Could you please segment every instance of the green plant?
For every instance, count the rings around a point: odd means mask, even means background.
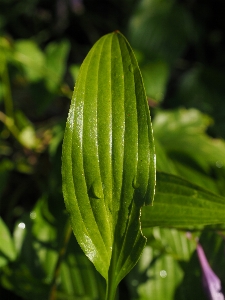
[[[113,300],[119,283],[135,265],[140,257],[146,242],[141,231],[141,226],[150,228],[157,225],[178,226],[220,223],[224,222],[225,203],[223,198],[210,193],[173,175],[158,173],[157,180],[156,202],[153,208],[149,207],[142,208],[143,214],[140,223],[140,209],[145,204],[152,204],[155,186],[155,163],[154,144],[147,102],[140,71],[133,53],[126,39],[118,31],[101,38],[93,47],[82,64],[73,96],[64,137],[62,167],[64,199],[71,221],[73,230],[77,240],[84,252],[94,265],[98,271],[106,280],[106,299]]]
[[[13,41],[4,37],[0,40],[1,64],[0,100],[2,105],[0,115],[1,126],[0,145],[0,206],[1,210],[0,229],[0,297],[7,299],[16,294],[21,299],[81,300],[123,299],[142,300],[149,299],[160,300],[189,299],[209,299],[203,292],[201,278],[202,273],[208,288],[212,285],[218,289],[208,290],[208,294],[223,297],[219,288],[225,284],[224,231],[225,199],[224,140],[210,137],[207,133],[213,119],[194,109],[179,108],[169,111],[163,110],[159,105],[151,108],[152,126],[150,122],[149,110],[139,69],[134,54],[125,38],[117,31],[100,39],[93,47],[84,62],[77,79],[77,66],[66,67],[66,60],[69,48],[69,41],[51,42],[41,51],[36,42],[27,40]],[[142,60],[143,77],[148,92],[155,100],[162,101],[169,69],[164,63],[147,64]],[[56,117],[52,118],[49,110],[65,107],[72,93],[63,77],[66,70],[74,75],[76,82],[63,147],[63,187],[67,211],[64,206],[61,185],[61,149],[65,120],[62,112]],[[153,206],[143,204],[152,204],[155,181],[155,152],[156,156],[156,186]],[[72,233],[69,217],[76,237]],[[210,264],[206,264],[206,256]],[[217,275],[213,274],[210,266]]]

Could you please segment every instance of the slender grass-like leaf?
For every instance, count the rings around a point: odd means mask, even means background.
[[[146,240],[142,235],[140,227],[140,209],[145,204],[151,204],[153,200],[155,180],[155,170],[153,136],[148,107],[142,79],[138,65],[130,46],[121,33],[115,32],[102,37],[93,47],[82,64],[75,88],[70,109],[64,138],[62,162],[63,190],[66,207],[71,219],[72,227],[78,242],[85,253],[108,283],[107,299],[114,299],[116,287],[122,278],[128,273],[138,260],[145,244]]]

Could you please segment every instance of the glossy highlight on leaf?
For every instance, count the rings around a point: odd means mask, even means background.
[[[140,210],[143,205],[152,203],[154,194],[155,178],[155,162],[154,147],[150,117],[143,82],[137,62],[130,46],[122,34],[116,31],[101,38],[92,48],[82,64],[76,84],[68,117],[64,139],[62,161],[63,190],[66,207],[71,219],[72,227],[78,242],[85,253],[94,264],[96,268],[105,279],[109,279],[114,290],[122,278],[126,275],[138,260],[145,244],[146,240],[142,235],[140,224]],[[114,292],[108,291],[109,294]]]

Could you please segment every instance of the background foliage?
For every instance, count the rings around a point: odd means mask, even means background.
[[[104,299],[105,284],[103,280],[83,254],[70,232],[61,191],[61,145],[72,92],[80,64],[95,41],[105,34],[118,29],[127,37],[137,56],[144,80],[152,115],[157,157],[157,170],[179,176],[220,196],[224,196],[225,134],[225,48],[225,25],[224,21],[225,3],[221,1],[163,0],[83,1],[79,0],[55,1],[28,0],[24,1],[6,0],[0,2],[0,215],[0,268],[0,293],[3,299],[81,299]],[[171,299],[207,299],[202,290],[200,265],[197,258],[195,237],[198,237],[215,272],[225,285],[224,235],[222,226],[197,226],[189,218],[182,228],[152,227],[154,222],[143,230],[149,241],[140,261],[134,269],[120,285],[119,296],[129,299],[165,299],[165,293]],[[186,230],[192,231],[192,239],[186,239]]]

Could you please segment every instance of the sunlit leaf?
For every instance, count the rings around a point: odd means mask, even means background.
[[[126,39],[118,31],[101,38],[92,48],[82,65],[76,84],[66,128],[63,149],[63,164],[62,168],[64,197],[67,209],[70,215],[73,230],[81,247],[103,277],[110,282],[113,292],[108,290],[108,293],[114,293],[119,282],[130,270],[139,258],[146,241],[141,233],[139,219],[141,206],[151,203],[153,199],[155,179],[154,150],[151,125],[146,97],[140,72],[134,55]]]
[[[211,166],[215,166],[220,163],[221,167],[225,164],[224,159],[225,144],[224,141],[218,139],[214,139],[208,136],[205,132],[208,126],[211,124],[212,120],[207,116],[195,109],[177,109],[177,110],[158,113],[154,119],[153,126],[154,130],[154,134],[165,150],[173,159],[179,158],[183,154],[191,158],[203,171],[208,172]],[[184,158],[182,162],[186,162]]]
[[[160,226],[185,226],[187,227],[195,225],[218,224],[225,223],[225,198],[212,193],[179,177],[176,176],[158,172],[157,175],[157,182],[155,199],[153,207],[143,207],[142,210],[141,222],[143,227]]]
[[[16,257],[16,253],[14,244],[9,230],[1,217],[0,219],[0,232],[1,236],[0,243],[0,267],[4,266],[6,264],[10,261],[14,260]]]
[[[223,140],[213,138],[206,134],[206,130],[212,122],[211,118],[195,109],[178,109],[171,111],[162,111],[157,113],[153,123],[154,135],[157,142],[156,146],[157,164],[157,170],[178,175],[192,182],[217,194],[224,195],[224,185],[225,173],[224,168],[225,162],[224,160],[225,144]],[[171,166],[171,161],[173,165],[173,170],[169,170],[169,166]]]

